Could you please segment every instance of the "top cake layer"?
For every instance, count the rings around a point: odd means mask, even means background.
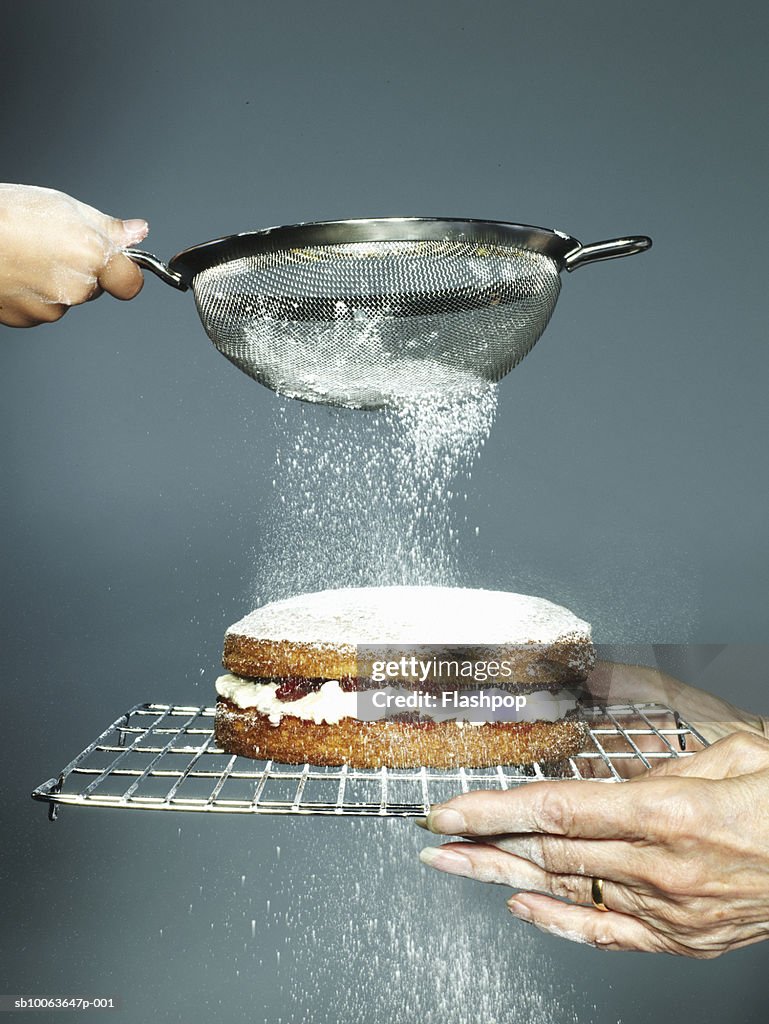
[[[300,595],[262,606],[230,627],[225,634],[224,665],[232,672],[251,677],[347,678],[357,676],[356,646],[403,645],[485,646],[504,648],[520,667],[515,676],[522,682],[560,683],[585,678],[594,662],[590,626],[565,608],[538,597],[499,591],[424,586],[347,588]]]
[[[300,595],[264,605],[228,628],[227,635],[342,647],[363,644],[496,644],[553,643],[566,636],[590,639],[591,627],[567,609],[541,598],[502,591],[428,586],[391,586],[336,589]]]

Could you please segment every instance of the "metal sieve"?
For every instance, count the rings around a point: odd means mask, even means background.
[[[453,398],[504,376],[531,350],[550,320],[560,291],[560,273],[596,261],[638,253],[652,246],[649,237],[637,236],[584,245],[562,232],[511,223],[429,218],[391,218],[305,223],[234,235],[185,249],[166,264],[150,253],[129,248],[126,255],[180,290],[192,289],[204,329],[219,351],[246,374],[280,394],[304,400],[372,410],[430,396]]]

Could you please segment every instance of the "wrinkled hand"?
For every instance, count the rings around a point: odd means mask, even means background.
[[[145,220],[116,220],[60,192],[35,186],[0,184],[0,323],[14,327],[28,327],[60,319],[70,307],[93,299],[105,291],[120,299],[134,298],[144,283],[141,271],[120,249],[143,240],[148,230]]]
[[[424,824],[435,833],[467,836],[475,842],[453,842],[421,851],[423,861],[443,871],[522,889],[507,902],[512,913],[544,931],[606,949],[663,952],[708,959],[769,937],[769,740],[738,732],[689,758],[672,759],[631,782],[616,784],[575,780],[526,784],[508,792],[475,791],[432,808]],[[592,877],[604,878],[603,899],[607,912],[595,908],[591,901]]]

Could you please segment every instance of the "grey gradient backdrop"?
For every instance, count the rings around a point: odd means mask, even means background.
[[[763,3],[333,3],[45,4],[5,6],[0,69],[0,178],[57,187],[109,212],[150,220],[148,247],[163,256],[219,234],[302,220],[385,215],[470,216],[556,226],[588,241],[634,232],[653,236],[652,253],[568,275],[552,325],[529,357],[502,385],[499,416],[473,483],[472,583],[529,590],[568,604],[593,623],[605,643],[737,643],[709,666],[683,653],[672,668],[757,710],[769,711],[761,646],[766,641],[768,560],[766,273],[768,148],[766,49],[769,15]],[[192,301],[152,279],[134,304],[101,300],[39,331],[0,330],[4,686],[6,714],[2,754],[3,991],[110,991],[122,998],[121,1020],[337,1020],[335,1001],[360,987],[361,963],[318,975],[312,999],[291,1009],[292,976],[310,946],[335,944],[345,915],[328,916],[318,895],[350,873],[350,854],[391,842],[392,831],[374,822],[366,832],[343,821],[183,820],[171,815],[65,811],[54,826],[28,796],[124,708],[142,699],[209,702],[224,628],[249,606],[265,486],[272,469],[275,397],[231,368],[204,338]],[[528,949],[545,958],[564,1019],[636,1022],[687,1016],[703,1021],[765,1019],[765,945],[707,964],[640,955],[613,956],[527,932]],[[499,922],[494,940],[476,953],[507,969],[512,930],[497,891],[427,876],[415,861],[418,838],[393,868],[392,886],[418,888],[430,909],[422,929],[445,928],[444,900],[453,898]],[[296,960],[267,968],[290,923],[264,923],[237,976],[232,966],[250,937],[239,880],[245,861],[264,870],[249,875],[250,898],[261,906],[279,874],[287,913],[305,893],[313,928],[292,924]],[[472,995],[445,1020],[474,1019]],[[372,1022],[391,1018],[379,1001],[368,1012]],[[521,1016],[513,996],[498,1020]],[[275,866],[280,843],[294,854]],[[365,909],[349,899],[350,918]]]

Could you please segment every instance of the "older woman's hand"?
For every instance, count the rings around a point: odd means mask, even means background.
[[[617,784],[575,780],[526,784],[506,792],[475,791],[432,808],[424,824],[435,833],[467,836],[475,842],[454,842],[421,851],[423,862],[447,872],[521,889],[506,904],[514,915],[548,932],[605,949],[655,951],[706,959],[769,937],[769,741],[747,733],[736,733],[688,758],[672,759],[633,781]],[[591,904],[592,878],[603,879],[604,912]]]
[[[115,219],[60,192],[35,186],[0,184],[0,323],[13,327],[28,327],[57,320],[72,306],[91,300],[105,291],[120,299],[131,299],[140,291],[143,281],[142,271],[120,250],[142,240],[149,230],[145,221]]]

